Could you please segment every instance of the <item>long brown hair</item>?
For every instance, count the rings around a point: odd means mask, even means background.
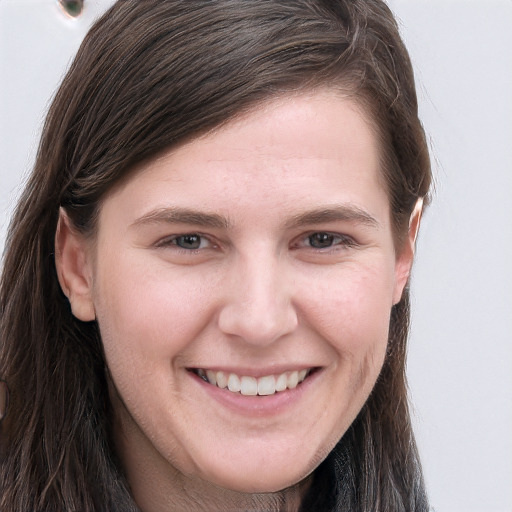
[[[94,233],[96,217],[104,195],[140,162],[234,118],[276,95],[327,87],[352,95],[373,119],[382,144],[382,171],[389,195],[397,244],[407,230],[407,222],[416,200],[427,195],[431,179],[429,159],[424,133],[419,120],[412,67],[391,12],[382,0],[123,0],[115,4],[90,30],[56,96],[47,117],[34,169],[14,215],[8,235],[0,291],[0,376],[11,388],[9,409],[0,426],[0,509],[4,511],[113,510],[136,510],[110,438],[111,407],[107,389],[102,345],[96,322],[84,323],[74,318],[57,282],[53,252],[59,209],[63,207],[78,230],[87,235]],[[407,293],[392,310],[387,358],[375,388],[359,416],[330,457],[345,462],[337,477],[345,481],[343,494],[350,511],[422,511],[428,509],[408,411],[405,364],[409,312]]]

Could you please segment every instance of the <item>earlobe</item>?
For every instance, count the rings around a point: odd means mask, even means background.
[[[423,210],[423,198],[419,198],[411,214],[409,221],[408,234],[399,254],[398,254],[395,266],[395,287],[393,300],[393,304],[397,304],[401,299],[405,287],[409,279],[415,252],[415,248]]]
[[[73,227],[70,220],[65,211],[61,207],[55,238],[55,260],[57,273],[61,289],[70,302],[73,315],[81,321],[93,321],[95,317],[94,304],[92,298],[92,270],[89,259],[86,241]]]

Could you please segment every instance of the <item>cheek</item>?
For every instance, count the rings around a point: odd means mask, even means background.
[[[303,306],[306,313],[325,339],[329,340],[334,350],[342,353],[347,357],[360,357],[368,351],[385,347],[387,341],[393,294],[393,281],[392,266],[383,264],[348,266],[317,282],[316,286],[310,288],[308,303]]]
[[[304,309],[309,325],[314,326],[322,338],[327,341],[331,355],[334,384],[333,389],[333,403],[338,404],[332,410],[337,419],[333,420],[345,430],[356,416],[371,392],[383,365],[387,347],[394,283],[392,266],[384,262],[380,264],[347,266],[330,279],[320,280],[321,285],[311,289],[309,307],[304,304]]]
[[[207,323],[211,312],[210,286],[200,273],[185,275],[170,272],[164,265],[157,266],[149,272],[147,266],[131,261],[124,261],[117,259],[116,265],[106,266],[98,273],[98,284],[95,295],[95,305],[105,351],[110,368],[115,367],[133,369],[137,368],[149,375],[160,366],[168,370],[174,359],[191,344]]]
[[[316,333],[315,338],[322,340],[329,351],[329,358],[332,363],[327,369],[329,385],[326,394],[318,398],[319,402],[324,401],[324,410],[319,426],[317,438],[321,440],[322,452],[333,447],[357,416],[372,391],[385,359],[393,292],[393,267],[384,259],[368,265],[353,264],[336,269],[320,278],[315,279],[316,285],[310,287],[308,294],[303,294],[302,309],[303,317],[309,330]],[[322,430],[324,425],[329,425],[328,429]]]

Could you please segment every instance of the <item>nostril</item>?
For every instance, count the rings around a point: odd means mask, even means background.
[[[84,7],[84,0],[58,0],[59,5],[65,14],[73,18],[76,18],[81,15]]]

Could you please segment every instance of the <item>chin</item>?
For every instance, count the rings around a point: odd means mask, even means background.
[[[225,489],[236,492],[246,494],[261,494],[276,493],[294,486],[301,482],[307,475],[301,478],[299,477],[295,478],[283,479],[282,476],[278,479],[277,478],[272,478],[272,475],[266,475],[258,480],[256,477],[240,479],[238,476],[229,480],[218,482],[212,482],[216,485]]]
[[[298,467],[297,458],[285,461],[280,464],[276,464],[276,461],[272,461],[272,456],[269,452],[266,462],[255,464],[247,464],[243,467],[233,464],[226,463],[222,468],[213,468],[207,474],[202,471],[201,478],[217,486],[234,492],[255,494],[279,492],[296,485],[309,476],[314,470],[316,466],[312,464],[304,464]]]

